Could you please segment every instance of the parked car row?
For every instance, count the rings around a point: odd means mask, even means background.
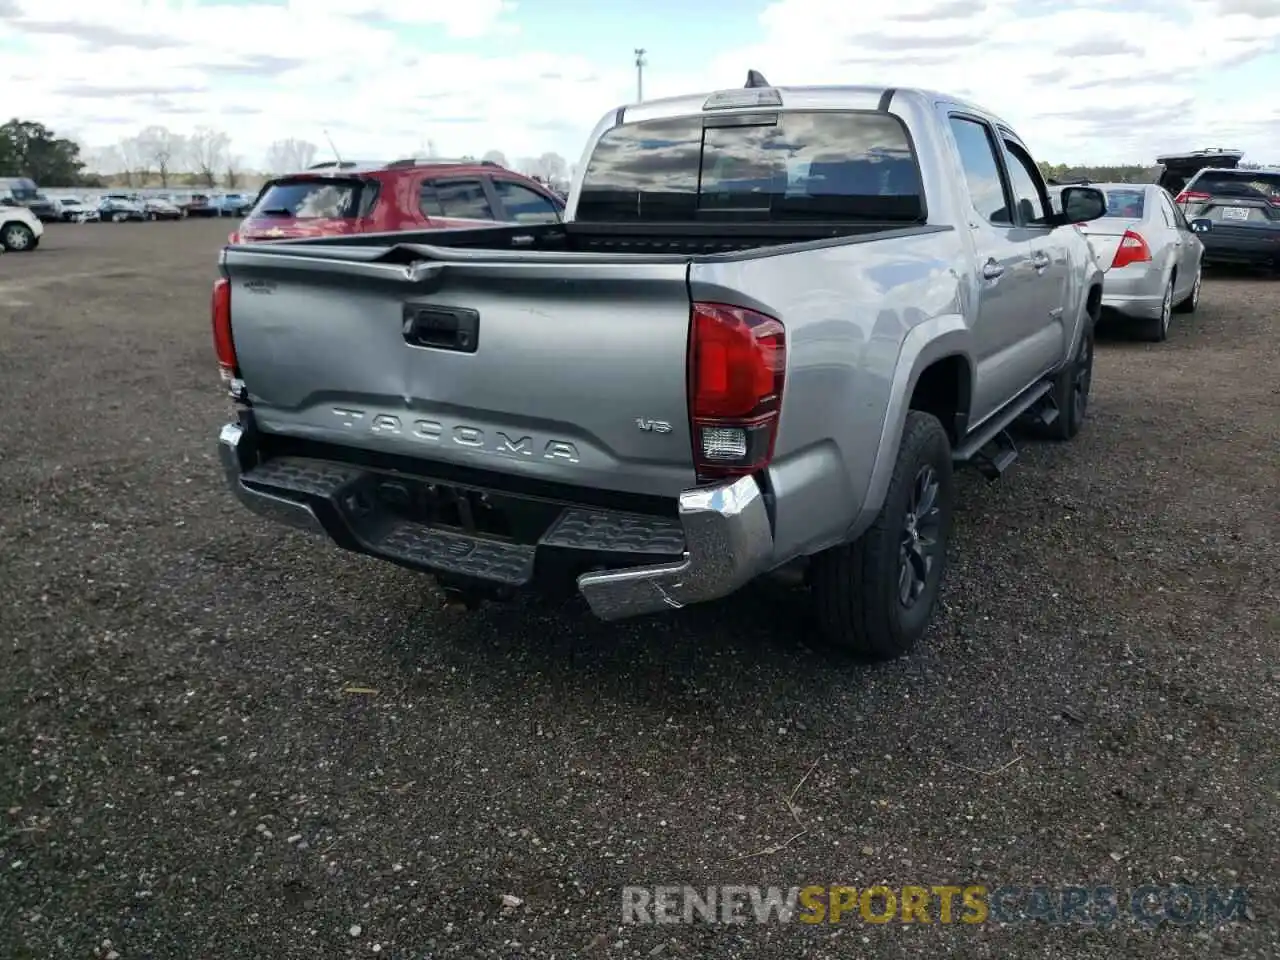
[[[1213,149],[1160,157],[1161,172],[1158,183],[1092,183],[1107,195],[1107,215],[1079,227],[1087,236],[1105,275],[1103,305],[1106,316],[1140,322],[1150,340],[1166,340],[1174,313],[1192,312],[1198,307],[1204,264],[1231,263],[1269,267],[1280,273],[1280,170],[1241,168],[1242,151]],[[1054,184],[1050,192],[1059,197],[1065,184]]]
[[[112,192],[93,197],[37,195],[25,204],[41,220],[47,222],[110,222],[176,220],[186,217],[243,216],[253,205],[252,197],[239,193],[213,194],[196,193],[142,194],[135,192]]]

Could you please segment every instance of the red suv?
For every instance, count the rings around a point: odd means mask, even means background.
[[[231,242],[241,242],[472,226],[492,222],[537,223],[556,222],[563,218],[564,201],[543,184],[489,162],[408,159],[382,164],[347,161],[317,164],[300,173],[268,180]]]

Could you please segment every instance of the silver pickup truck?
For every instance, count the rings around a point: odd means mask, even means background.
[[[871,658],[902,655],[926,630],[942,581],[953,502],[953,464],[970,463],[995,478],[1016,458],[1010,427],[1021,420],[1058,439],[1072,438],[1085,418],[1103,276],[1076,224],[1105,213],[1105,198],[1091,187],[1067,187],[1056,211],[1030,153],[1006,123],[973,105],[925,91],[860,87],[774,88],[753,71],[745,88],[644,103],[613,110],[595,128],[570,192],[565,222],[231,246],[223,251],[212,303],[219,368],[240,409],[218,438],[222,462],[235,495],[252,510],[365,553],[435,575],[442,589],[468,604],[524,589],[577,591],[602,619],[653,613],[725,596],[766,573],[802,571],[821,632],[833,643]]]

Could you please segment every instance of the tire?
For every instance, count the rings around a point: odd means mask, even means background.
[[[28,252],[35,249],[37,245],[37,240],[32,230],[26,224],[15,222],[3,226],[0,230],[0,247],[9,252]]]
[[[1147,340],[1159,343],[1167,340],[1173,311],[1174,282],[1171,277],[1163,294],[1159,317],[1145,321],[1143,329]]]
[[[1198,307],[1201,295],[1203,264],[1197,264],[1197,270],[1192,289],[1189,295],[1175,306],[1175,311],[1184,314],[1194,313]]]
[[[1052,440],[1069,441],[1078,434],[1087,415],[1094,360],[1094,319],[1090,318],[1073,358],[1054,378],[1052,393],[1059,415],[1045,431]]]
[[[871,527],[855,542],[831,548],[813,558],[809,573],[813,602],[822,636],[830,645],[857,656],[878,661],[908,654],[927,630],[941,590],[952,518],[953,474],[951,445],[943,426],[934,416],[912,410],[908,415],[884,504]]]

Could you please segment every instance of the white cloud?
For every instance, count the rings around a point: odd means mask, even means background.
[[[1100,162],[1151,162],[1162,149],[1217,145],[1241,147],[1259,161],[1280,161],[1280,118],[1272,91],[1280,86],[1280,2],[1269,16],[1267,0],[1104,0],[1073,4],[1066,0],[996,0],[968,3],[973,12],[958,19],[927,20],[930,7],[956,16],[964,0],[885,4],[879,7],[814,0],[775,0],[762,17],[765,35],[756,48],[716,58],[722,83],[735,80],[745,59],[775,83],[892,83],[898,86],[919,86],[964,96],[1005,117],[1040,156],[1053,161]],[[1215,88],[1214,77],[1229,67],[1267,56],[1263,83],[1226,90]],[[946,47],[945,39],[970,37],[974,41]]]
[[[182,133],[202,124],[226,130],[249,165],[260,165],[270,141],[293,136],[321,143],[327,128],[346,154],[373,158],[410,153],[432,141],[443,154],[481,153],[496,147],[512,158],[552,150],[576,161],[587,133],[604,112],[632,97],[635,75],[614,37],[606,44],[558,21],[556,50],[522,45],[513,14],[528,22],[540,15],[537,0],[467,0],[301,0],[198,3],[193,0],[0,0],[0,56],[4,56],[8,107],[101,147],[156,122]],[[1280,117],[1270,91],[1280,85],[1280,0],[923,0],[874,5],[835,0],[774,0],[758,18],[757,44],[687,61],[680,75],[650,67],[645,92],[656,97],[739,85],[752,66],[780,85],[822,83],[918,85],[967,96],[1013,122],[1038,155],[1053,161],[1150,161],[1162,149],[1213,144],[1243,148],[1256,160],[1280,160]],[[707,50],[717,51],[720,24],[691,5],[679,28],[683,37],[704,36]],[[1216,74],[1242,62],[1251,64],[1261,81],[1254,85],[1214,84]],[[519,53],[479,55],[477,39]],[[422,36],[435,37],[435,50],[454,43],[454,53],[424,53]],[[618,24],[627,22],[627,5],[618,3]]]

